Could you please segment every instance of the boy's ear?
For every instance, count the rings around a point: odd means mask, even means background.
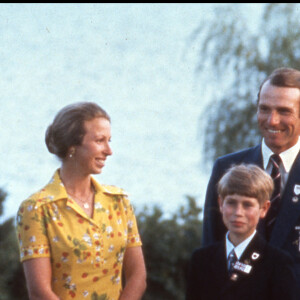
[[[267,200],[262,204],[261,209],[260,218],[264,218],[266,215],[269,209],[271,204],[270,200]]]
[[[222,214],[222,203],[223,201],[220,196],[218,196],[218,200],[219,208]]]

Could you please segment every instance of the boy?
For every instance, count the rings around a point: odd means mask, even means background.
[[[237,299],[250,300],[283,300],[300,299],[296,294],[296,281],[294,272],[292,267],[293,263],[292,259],[282,251],[270,246],[256,231],[256,227],[260,218],[265,216],[270,205],[270,199],[273,188],[273,181],[267,173],[257,166],[242,164],[231,168],[227,171],[218,183],[219,207],[223,217],[223,221],[228,230],[224,241],[207,247],[195,250],[191,259],[188,277],[186,300],[233,300]]]

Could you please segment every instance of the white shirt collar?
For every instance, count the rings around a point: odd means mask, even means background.
[[[234,249],[236,255],[238,260],[239,260],[243,253],[246,248],[253,238],[256,233],[256,229],[251,236],[250,236],[238,245],[235,247],[228,238],[229,231],[228,233],[227,231],[226,238],[226,257],[228,258],[229,253]]]
[[[289,172],[299,152],[300,148],[300,140],[299,138],[297,142],[294,146],[279,154],[283,164],[283,166],[286,172]],[[267,169],[270,157],[273,153],[270,148],[266,145],[264,139],[262,141],[262,152],[264,169]]]

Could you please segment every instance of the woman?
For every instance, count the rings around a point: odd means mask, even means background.
[[[18,224],[17,228],[21,255],[29,294],[31,300],[56,300],[79,299],[128,300],[141,299],[146,287],[146,272],[136,220],[131,206],[124,191],[116,187],[100,185],[90,174],[100,174],[107,158],[112,152],[110,147],[111,131],[110,118],[106,112],[95,103],[86,102],[68,105],[59,112],[46,132],[46,143],[49,151],[61,159],[62,165],[55,173],[49,184],[39,191],[31,196],[21,204],[18,214]],[[123,273],[125,280],[122,284]]]

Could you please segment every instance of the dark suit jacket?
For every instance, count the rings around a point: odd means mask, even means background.
[[[296,275],[300,288],[300,247],[299,242],[300,230],[300,196],[297,196],[294,189],[296,185],[300,185],[300,157],[299,153],[292,167],[289,176],[285,189],[283,192],[281,208],[276,220],[269,242],[270,244],[288,252],[294,258]],[[219,180],[228,168],[235,164],[246,163],[250,163],[255,164],[263,168],[263,164],[261,150],[261,145],[224,156],[216,160],[208,186],[207,190],[204,210],[203,231],[203,237],[202,246],[209,245],[216,241],[223,239],[226,229],[223,223],[219,209],[217,199],[218,199],[216,185]],[[258,229],[260,232],[260,225]]]
[[[233,276],[234,280],[230,279],[227,269],[226,248],[224,240],[213,245],[195,250],[191,259],[187,282],[186,300],[290,300],[298,299],[296,288],[296,279],[293,267],[293,260],[289,255],[277,248],[268,245],[262,237],[256,234],[240,258],[240,262],[245,263],[252,267],[249,273],[236,270]]]

